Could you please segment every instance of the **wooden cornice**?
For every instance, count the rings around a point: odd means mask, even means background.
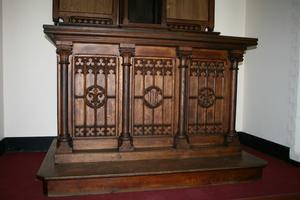
[[[196,33],[174,32],[161,29],[141,29],[110,27],[111,28],[105,27],[62,26],[48,25],[44,25],[44,33],[50,38],[52,42],[63,41],[101,43],[113,43],[117,44],[126,42],[139,45],[148,45],[171,46],[177,47],[180,46],[191,46],[195,48],[217,49],[236,50],[245,50],[250,47],[256,47],[258,39],[254,38],[250,38],[226,36],[222,36],[217,33]]]

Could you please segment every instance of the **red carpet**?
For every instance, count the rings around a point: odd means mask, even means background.
[[[46,153],[12,153],[0,156],[0,200],[40,200],[45,199],[58,200],[62,199],[87,200],[140,200],[191,200],[230,199],[234,199],[263,196],[268,195],[273,195],[293,193],[300,193],[300,168],[288,164],[281,161],[265,155],[248,148],[244,149],[255,155],[266,160],[270,164],[264,169],[263,179],[255,182],[251,182],[236,184],[209,186],[187,189],[167,190],[146,192],[124,193],[101,195],[82,196],[78,197],[50,198],[45,197],[42,192],[42,183],[35,177],[39,167]]]

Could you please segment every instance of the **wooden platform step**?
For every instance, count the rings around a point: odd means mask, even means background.
[[[194,146],[189,149],[175,149],[170,147],[168,148],[138,148],[131,152],[120,152],[116,149],[106,150],[89,150],[75,151],[69,154],[55,154],[55,162],[60,164],[61,163],[75,163],[94,162],[117,161],[127,161],[142,160],[165,159],[182,159],[191,158],[218,157],[232,155],[240,155],[241,150],[239,146],[210,145],[212,146],[208,146],[200,147]]]
[[[55,144],[54,140],[41,166],[37,176],[43,181],[45,194],[49,196],[64,196],[90,194],[137,191],[172,188],[190,187],[209,184],[214,184],[234,182],[254,180],[260,178],[262,174],[262,169],[266,164],[266,162],[251,155],[245,152],[240,156],[231,156],[203,158],[173,159],[164,159],[144,160],[104,162],[88,163],[54,164]]]

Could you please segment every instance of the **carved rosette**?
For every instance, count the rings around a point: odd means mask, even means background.
[[[96,85],[95,87],[94,85],[87,88],[85,97],[85,101],[88,106],[92,108],[97,109],[101,107],[105,104],[106,100],[106,98],[105,89],[103,87]]]
[[[155,86],[151,86],[145,89],[144,100],[145,105],[152,109],[156,108],[161,105],[161,104],[163,100],[163,95],[162,91],[159,87]]]
[[[214,105],[216,98],[216,96],[214,90],[210,88],[203,88],[199,90],[199,94],[198,101],[199,105],[204,108],[208,108]]]

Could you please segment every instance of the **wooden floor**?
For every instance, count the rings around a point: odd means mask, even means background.
[[[43,181],[45,192],[48,196],[59,196],[89,194],[105,193],[152,190],[157,189],[192,187],[202,185],[235,182],[246,181],[260,178],[266,162],[251,155],[243,151],[242,156],[200,158],[176,159],[162,159],[144,160],[104,162],[90,163],[54,164],[54,156],[56,143],[54,141],[38,173],[38,177]]]

